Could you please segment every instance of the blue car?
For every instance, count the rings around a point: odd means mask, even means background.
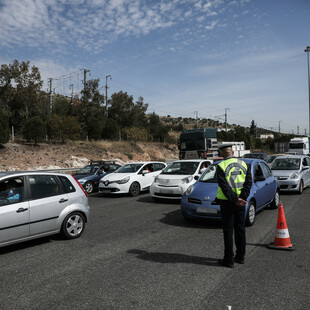
[[[92,162],[88,165],[84,167],[79,170],[74,174],[74,178],[80,183],[88,194],[92,193],[96,190],[98,190],[98,187],[100,179],[107,174],[111,173],[118,169],[122,165],[117,164],[113,161],[95,161],[97,162]]]
[[[187,220],[204,219],[221,219],[221,215],[220,206],[212,203],[216,197],[218,185],[216,175],[216,170],[217,164],[221,161],[217,161],[208,167],[206,171],[201,176],[197,182],[189,187],[183,195],[181,202],[181,208],[183,217]],[[247,200],[246,211],[246,226],[252,226],[255,221],[256,213],[269,205],[276,210],[279,205],[280,197],[279,193],[280,189],[278,181],[273,175],[269,167],[265,161],[260,159],[245,159],[241,159],[246,163],[251,165],[252,182],[253,182],[250,194]]]

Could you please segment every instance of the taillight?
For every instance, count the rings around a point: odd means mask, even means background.
[[[72,176],[74,179],[78,184],[80,188],[81,188],[84,193],[87,198],[88,196],[88,194],[87,193],[82,186],[74,176]]]

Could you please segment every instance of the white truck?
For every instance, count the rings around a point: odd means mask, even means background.
[[[219,142],[218,145],[219,147],[222,144],[232,144],[232,148],[235,157],[243,157],[243,155],[250,153],[250,150],[246,150],[245,148],[245,144],[242,140],[241,142]]]
[[[290,154],[309,154],[310,152],[309,147],[310,141],[310,137],[295,137],[289,140],[289,149],[287,153]]]

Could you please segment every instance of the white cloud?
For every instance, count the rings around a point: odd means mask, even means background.
[[[214,29],[214,28],[218,22],[216,19],[215,21],[213,21],[208,25],[204,28],[207,30],[211,30]]]

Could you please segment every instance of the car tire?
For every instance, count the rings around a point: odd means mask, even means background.
[[[277,189],[273,200],[270,205],[271,208],[274,209],[278,209],[280,201],[280,195],[278,190]]]
[[[250,227],[251,226],[254,224],[256,216],[256,208],[255,204],[253,200],[252,200],[249,202],[248,209],[246,217],[246,226]]]
[[[85,219],[83,215],[79,212],[74,212],[68,215],[67,215],[62,225],[62,232],[64,236],[68,239],[73,239],[77,238],[81,236],[84,230],[85,226]]]
[[[302,181],[301,179],[300,184],[298,191],[298,194],[302,194],[304,185],[303,184],[303,179]]]
[[[86,182],[84,186],[85,190],[87,193],[88,194],[89,194],[93,193],[94,189],[94,183],[90,181],[89,181],[87,182]]]
[[[135,196],[139,195],[140,191],[140,184],[137,182],[133,182],[130,186],[129,191],[129,195],[131,196]]]

